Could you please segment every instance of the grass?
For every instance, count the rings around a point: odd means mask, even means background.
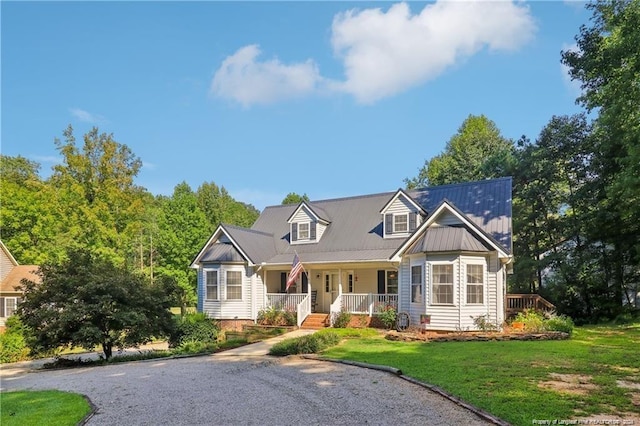
[[[324,356],[397,367],[407,375],[442,388],[448,392],[515,425],[530,425],[534,419],[569,419],[596,414],[640,413],[640,407],[632,402],[632,390],[619,387],[615,381],[622,380],[640,383],[640,323],[632,325],[579,327],[575,329],[572,339],[560,341],[509,341],[429,343],[388,341],[380,336],[348,340],[323,352]],[[552,373],[589,376],[584,380],[595,386],[582,394],[574,393],[554,387],[550,389],[542,388],[539,383],[553,381]],[[635,390],[636,398],[640,398],[640,392]]]
[[[0,393],[0,404],[2,408],[0,416],[0,422],[3,426],[22,425],[33,425],[44,424],[52,426],[77,425],[90,411],[90,406],[86,399],[78,394],[51,390],[49,391],[20,391]]]

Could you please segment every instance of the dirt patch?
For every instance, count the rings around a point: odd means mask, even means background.
[[[596,384],[590,383],[592,376],[573,374],[567,374],[551,373],[550,376],[553,380],[538,383],[539,388],[547,389],[559,392],[580,395],[585,395],[597,388]]]
[[[618,386],[619,387],[627,389],[640,390],[640,383],[637,383],[629,381],[621,380],[617,380],[616,382]]]

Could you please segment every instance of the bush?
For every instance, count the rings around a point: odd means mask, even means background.
[[[5,332],[0,335],[0,363],[8,363],[22,361],[29,358],[30,351],[27,344],[26,337],[26,329],[16,314],[7,319],[5,324],[6,328]]]
[[[481,315],[476,317],[471,316],[475,325],[478,330],[485,332],[495,332],[500,328],[495,324],[489,321],[489,315]]]
[[[557,331],[564,332],[571,335],[575,326],[573,320],[567,316],[562,315],[560,316],[553,316],[545,321],[544,325],[547,331]]]
[[[522,322],[524,325],[524,330],[530,332],[540,332],[545,330],[544,322],[544,318],[542,314],[534,310],[529,309],[518,313],[513,322]]]
[[[209,353],[213,352],[219,348],[217,343],[210,342],[190,341],[186,341],[178,347],[172,350],[172,354],[177,355],[196,354],[205,353]]]
[[[293,326],[297,324],[297,316],[295,312],[282,310],[274,306],[270,306],[269,308],[265,309],[259,311],[257,320],[259,324],[263,325],[284,326]]]
[[[397,315],[395,308],[391,306],[385,306],[383,310],[378,314],[380,320],[387,329],[395,328],[396,323]]]
[[[193,314],[188,314],[183,317],[177,317],[176,323],[174,329],[171,334],[169,340],[169,347],[174,348],[180,347],[186,343],[190,342],[194,342],[206,344],[211,343],[216,343],[219,332],[219,327],[216,321],[209,318],[203,313],[197,313]]]
[[[333,327],[336,328],[345,328],[349,326],[352,317],[351,313],[350,313],[346,311],[340,311],[336,316],[333,322]]]
[[[336,333],[330,332],[317,332],[317,333],[294,338],[286,339],[275,344],[270,350],[270,355],[281,356],[300,354],[311,354],[320,352],[325,349],[340,342],[340,338]]]

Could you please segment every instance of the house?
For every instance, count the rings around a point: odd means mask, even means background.
[[[36,272],[39,267],[35,265],[19,265],[2,241],[0,241],[0,330],[4,330],[6,319],[14,313],[24,293],[19,289],[22,279],[27,279],[38,283],[40,279]]]
[[[260,310],[276,306],[296,311],[298,326],[314,311],[333,316],[343,310],[370,317],[389,306],[407,314],[411,325],[423,324],[428,330],[475,330],[473,317],[484,316],[492,323],[501,325],[505,318],[506,276],[512,262],[511,177],[480,181],[343,198],[267,207],[250,229],[223,224],[218,227],[190,265],[198,271],[198,311],[220,320],[223,327],[235,327],[255,321]],[[295,253],[306,270],[286,292],[286,283]]]

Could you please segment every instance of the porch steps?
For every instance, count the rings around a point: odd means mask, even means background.
[[[322,313],[310,313],[302,324],[300,328],[305,329],[319,329],[324,328],[329,326],[329,315]]]

